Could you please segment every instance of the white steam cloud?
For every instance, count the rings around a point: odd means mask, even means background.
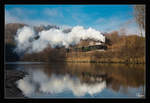
[[[48,30],[44,30],[36,34],[33,28],[27,27],[25,26],[17,31],[17,35],[15,37],[15,41],[16,39],[17,46],[15,50],[17,52],[25,52],[30,53],[35,52],[39,52],[45,49],[49,45],[54,48],[54,47],[59,46],[65,46],[66,48],[70,46],[68,45],[74,45],[79,43],[81,41],[79,40],[91,39],[98,40],[102,42],[105,42],[105,36],[102,35],[101,32],[96,30],[92,28],[85,29],[81,26],[77,26],[73,27],[71,31],[67,33],[63,32],[64,29],[60,29],[52,28]],[[34,38],[38,36],[40,37],[37,39]]]

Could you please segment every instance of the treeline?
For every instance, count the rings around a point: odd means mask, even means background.
[[[64,48],[55,48],[55,49],[50,47],[49,45],[49,47],[40,52],[36,53],[29,54],[25,54],[22,58],[19,58],[23,61],[37,61],[52,62],[61,61],[65,61],[66,57],[66,49]]]
[[[20,56],[19,56],[14,52],[13,51],[16,45],[14,39],[14,37],[17,31],[17,29],[22,27],[26,24],[6,24],[5,27],[5,60],[8,61],[19,61],[17,60],[26,61],[45,61],[47,62],[52,61],[56,62],[57,61],[82,61],[87,62],[85,61],[92,62],[122,62],[131,63],[129,62],[136,63],[144,63],[145,61],[145,48],[146,50],[145,43],[145,37],[143,37],[136,35],[119,35],[119,32],[117,31],[105,34],[106,38],[106,40],[107,50],[103,51],[97,51],[97,49],[93,48],[81,48],[84,49],[80,51],[76,50],[76,46],[74,46],[74,50],[73,51],[69,51],[65,48],[64,47],[60,48],[61,47],[53,48],[52,48],[49,46],[44,50],[42,52],[29,54],[23,54]],[[38,32],[44,29],[51,28],[58,28],[55,26],[48,26],[47,28],[42,26],[38,27],[35,27],[37,32]],[[81,43],[78,44],[79,48],[85,46]],[[84,44],[88,44],[85,40],[84,43]]]

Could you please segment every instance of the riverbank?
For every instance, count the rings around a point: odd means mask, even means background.
[[[130,64],[145,64],[145,58],[131,58],[127,59],[115,58],[96,58],[86,57],[82,58],[74,57],[69,57],[71,58],[67,58],[63,61],[68,62],[72,62],[87,63],[115,63]]]
[[[51,62],[55,63],[53,62],[59,62],[66,63],[64,62],[68,63],[66,62],[77,63],[108,63],[112,64],[110,63],[123,64],[145,64],[146,62],[145,63],[145,58],[133,58],[135,59],[131,58],[127,59],[115,58],[105,58],[97,59],[93,59],[86,57],[82,58],[75,57],[71,58],[59,59],[57,59],[53,61],[41,61],[41,60],[39,61],[35,60],[37,61],[33,60],[28,60],[30,61],[25,60],[21,60],[20,62],[24,62],[23,63],[27,61],[26,65],[27,64],[29,63],[27,62],[33,62],[29,64],[43,64]],[[18,61],[13,61],[13,63],[9,62],[11,63],[5,63],[8,64],[15,64],[17,62],[18,64],[22,64],[22,63],[18,63]]]

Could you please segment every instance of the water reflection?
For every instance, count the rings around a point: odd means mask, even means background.
[[[17,67],[19,68],[23,68],[22,70],[26,71],[29,74],[24,77],[24,78],[17,81],[18,88],[28,97],[36,97],[40,96],[41,97],[46,96],[51,97],[66,97],[69,95],[63,95],[66,93],[71,93],[72,97],[87,97],[89,94],[89,97],[95,96],[100,97],[130,97],[137,97],[136,93],[144,94],[144,79],[145,81],[144,74],[145,72],[144,65],[103,65],[99,64],[81,63],[69,63],[67,64],[59,64],[37,65],[21,65]],[[61,95],[58,96],[58,94],[63,94],[60,96]]]
[[[85,96],[83,95],[88,94],[92,95],[96,93],[100,93],[106,86],[105,80],[99,83],[89,84],[85,83],[81,83],[79,79],[75,77],[71,77],[68,75],[59,75],[53,74],[49,77],[43,72],[39,70],[36,71],[32,72],[32,75],[28,75],[26,76],[22,79],[18,81],[17,80],[18,87],[21,91],[22,90],[25,95],[28,96],[35,94],[35,92],[38,93],[47,93],[54,94],[61,93],[65,91],[72,91],[72,93],[76,96]]]

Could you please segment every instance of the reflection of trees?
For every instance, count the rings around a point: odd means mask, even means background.
[[[46,65],[44,68],[44,72],[50,76],[52,73],[64,75],[64,74],[68,74],[71,76],[77,76],[81,81],[82,82],[92,83],[101,81],[106,80],[107,84],[108,87],[111,88],[116,91],[119,91],[120,87],[127,88],[130,86],[131,87],[136,87],[134,88],[144,85],[144,71],[145,73],[144,65],[133,65],[115,64],[110,64],[112,65],[104,64],[99,64],[81,63],[72,63],[64,64],[60,63],[62,64],[56,63],[58,64],[54,64]],[[101,79],[103,80],[100,80]]]
[[[130,65],[112,64],[114,65],[109,65],[101,66],[101,67],[97,65],[96,66],[102,69],[100,70],[103,71],[111,78],[111,83],[107,84],[107,86],[111,88],[116,91],[117,91],[121,88],[119,87],[123,87],[124,89],[130,87],[138,87],[144,85],[144,74],[145,72],[144,65]]]
[[[66,73],[66,63],[64,62],[57,62],[54,64],[50,63],[52,64],[43,65],[45,66],[42,68],[45,73],[50,77],[52,74],[53,73],[58,74],[62,74],[62,75]]]

